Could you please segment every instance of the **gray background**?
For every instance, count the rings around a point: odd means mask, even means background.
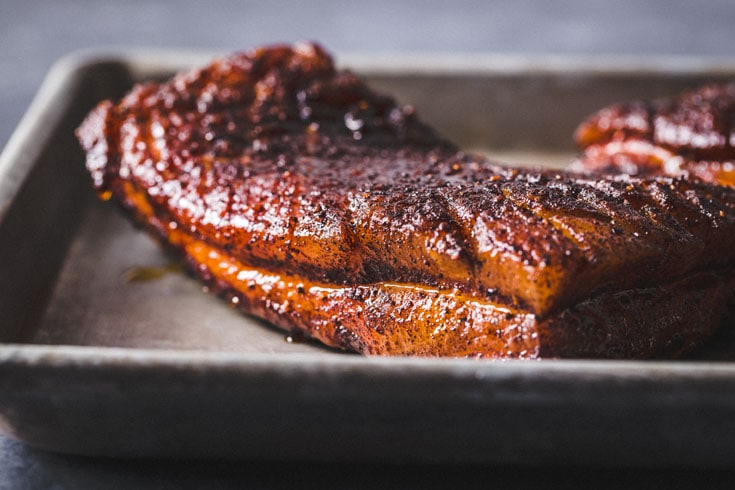
[[[653,59],[660,55],[735,56],[735,0],[669,1],[516,0],[512,1],[354,1],[270,2],[185,0],[178,2],[127,0],[114,3],[85,0],[0,0],[0,147],[5,144],[51,64],[61,56],[78,49],[112,46],[191,48],[225,52],[276,41],[317,40],[333,51],[390,52],[493,52],[540,55],[545,53],[639,55]],[[375,467],[207,462],[103,461],[46,454],[25,447],[0,436],[0,489],[185,488],[286,488],[298,487],[357,488],[420,488],[497,486],[514,488],[583,486],[599,488],[698,487],[729,487],[733,475],[722,473],[702,475],[685,469],[677,472],[568,470],[534,471],[501,468]]]
[[[541,54],[545,53],[626,54],[653,56],[658,54],[731,55],[735,44],[735,0],[654,0],[650,1],[618,0],[614,1],[576,0],[446,1],[354,0],[332,1],[224,1],[186,0],[175,2],[156,0],[126,0],[112,3],[88,0],[0,0],[0,146],[4,145],[51,64],[61,56],[78,49],[108,46],[167,47],[206,49],[225,52],[276,41],[317,40],[333,51],[492,52]]]

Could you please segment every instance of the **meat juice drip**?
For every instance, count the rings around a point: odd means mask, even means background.
[[[149,282],[159,280],[168,274],[178,274],[184,271],[183,265],[171,262],[161,266],[134,266],[125,270],[122,275],[123,279],[126,283],[143,282]]]

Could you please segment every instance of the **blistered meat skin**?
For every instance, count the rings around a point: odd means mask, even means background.
[[[583,150],[582,156],[577,163],[579,169],[600,173],[626,173],[642,176],[660,175],[685,176],[723,185],[735,185],[735,83],[727,84],[711,84],[665,99],[614,104],[595,113],[580,125],[575,134],[576,141]]]
[[[244,311],[332,346],[368,354],[493,357],[667,357],[679,355],[702,342],[725,320],[731,304],[735,250],[735,190],[679,178],[587,178],[576,175],[501,167],[477,155],[465,154],[420,121],[413,110],[371,90],[353,73],[336,70],[330,57],[317,45],[305,43],[292,46],[273,46],[236,54],[159,84],[138,85],[118,103],[102,101],[77,131],[96,190],[104,197],[113,197],[142,225],[181,254],[194,272],[221,294],[235,299]]]

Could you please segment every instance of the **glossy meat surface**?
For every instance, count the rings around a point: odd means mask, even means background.
[[[597,112],[580,125],[575,134],[577,143],[584,151],[578,163],[580,169],[601,173],[627,173],[640,176],[655,175],[685,176],[723,185],[735,185],[735,84],[712,84],[668,98],[654,101],[639,101],[612,105]]]
[[[146,227],[183,254],[194,270],[221,293],[235,297],[243,309],[288,329],[297,329],[330,345],[372,354],[403,354],[508,357],[569,356],[642,357],[675,355],[701,342],[721,323],[733,298],[729,271],[735,259],[735,193],[732,189],[676,178],[640,179],[626,177],[591,179],[577,175],[506,168],[458,150],[418,120],[413,110],[371,90],[353,74],[336,70],[329,56],[315,44],[263,48],[231,56],[161,84],[139,85],[119,103],[102,102],[77,131],[96,187],[104,197],[112,195]]]

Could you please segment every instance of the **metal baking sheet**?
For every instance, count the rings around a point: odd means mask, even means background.
[[[208,61],[210,54],[139,51],[78,54],[58,62],[0,158],[0,431],[33,446],[63,453],[124,457],[221,457],[281,460],[484,463],[530,465],[566,465],[731,467],[735,461],[735,364],[712,351],[696,360],[664,362],[560,361],[554,360],[497,362],[456,359],[368,358],[294,340],[263,322],[242,315],[179,270],[154,242],[124,219],[113,204],[95,199],[73,131],[87,111],[102,98],[118,98],[136,81],[166,77],[176,70]],[[363,74],[374,85],[417,107],[422,117],[467,149],[479,149],[505,161],[563,166],[575,152],[570,138],[574,128],[589,112],[614,101],[671,94],[705,82],[735,78],[734,61],[673,58],[664,60],[552,58],[534,59],[492,55],[338,56],[339,63]]]

